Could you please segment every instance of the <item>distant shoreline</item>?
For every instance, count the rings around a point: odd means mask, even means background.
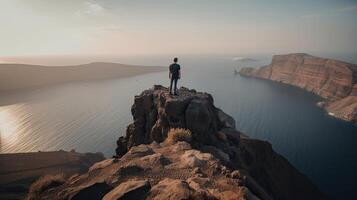
[[[324,98],[324,102],[319,102],[318,106],[325,109],[328,115],[336,118],[355,123],[357,120],[357,115],[356,111],[357,107],[357,65],[337,60],[312,56],[305,53],[293,53],[295,54],[277,55],[273,56],[271,64],[257,68],[242,68],[239,73],[243,76],[259,78],[270,80],[298,87]]]
[[[6,92],[23,89],[28,89],[40,86],[45,86],[71,82],[83,81],[102,80],[118,78],[125,78],[148,73],[158,72],[166,70],[166,67],[154,66],[148,66],[130,65],[114,63],[96,62],[97,63],[92,63],[80,65],[64,66],[48,66],[24,64],[0,64],[0,92]]]

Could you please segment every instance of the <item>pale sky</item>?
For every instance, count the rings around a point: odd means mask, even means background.
[[[251,53],[325,52],[352,53],[357,52],[357,1],[349,0],[296,0],[292,1],[284,0],[191,0],[44,0],[0,0],[0,56],[51,55],[155,54],[185,53],[190,54],[228,54]]]

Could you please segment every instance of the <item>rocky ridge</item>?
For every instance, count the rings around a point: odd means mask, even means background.
[[[331,59],[321,58],[302,53],[295,53],[297,54],[277,55],[273,56],[271,64],[258,68],[242,68],[239,73],[245,76],[267,79],[299,87],[323,97],[326,101],[319,104],[329,112],[329,114],[341,119],[348,121],[357,122],[357,65]]]
[[[235,122],[233,118],[214,106],[214,101],[210,94],[198,92],[184,88],[179,89],[179,96],[170,96],[166,87],[154,86],[153,88],[145,91],[136,97],[132,107],[133,123],[128,126],[125,137],[120,137],[117,142],[118,146],[116,150],[117,155],[113,158],[99,162],[92,166],[87,173],[71,177],[61,185],[47,190],[40,194],[39,199],[70,199],[75,200],[84,199],[88,200],[95,199],[113,200],[122,199],[166,199],[171,200],[186,199],[200,200],[207,199],[290,199],[327,199],[324,195],[302,174],[295,169],[288,161],[274,151],[269,143],[244,137],[240,132],[235,129]],[[170,128],[182,128],[190,130],[192,134],[192,140],[173,143],[168,142],[167,137]]]

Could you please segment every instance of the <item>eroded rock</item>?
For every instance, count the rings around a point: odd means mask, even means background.
[[[108,193],[103,197],[103,200],[136,200],[145,199],[151,187],[149,182],[146,180],[129,180],[129,181],[122,183],[118,186],[116,187]]]
[[[153,154],[155,153],[152,149],[152,148],[146,145],[140,145],[132,147],[129,151],[125,156],[125,157],[122,158],[124,159],[134,158],[137,157],[141,157]]]
[[[170,200],[180,200],[189,199],[193,192],[188,183],[181,180],[173,179],[168,179],[168,178],[159,182],[157,185],[153,186],[147,199],[150,200],[163,200],[161,199]]]
[[[153,89],[143,91],[140,95],[136,96],[132,110],[133,118],[134,122],[127,127],[126,136],[118,138],[116,152],[119,157],[125,154],[127,150],[134,146],[142,144],[148,144],[154,141],[159,143],[164,141],[170,128],[184,128],[189,129],[192,133],[193,143],[217,146],[225,145],[226,141],[223,141],[217,138],[217,133],[222,129],[230,129],[235,130],[235,122],[233,118],[214,106],[213,98],[210,94],[193,91],[186,88],[179,88],[179,96],[172,96],[168,94],[168,89],[162,86],[154,86]],[[237,132],[236,143],[239,144],[239,132]]]
[[[114,159],[108,159],[104,160],[100,162],[95,163],[93,166],[89,168],[89,172],[100,169],[102,169],[110,165],[114,162]]]
[[[214,157],[211,154],[207,153],[203,153],[197,150],[188,150],[180,157],[181,161],[181,164],[184,166],[192,168],[198,167],[202,167],[205,164],[210,161],[214,161]]]
[[[108,184],[104,183],[94,183],[96,184],[90,185],[87,187],[82,188],[69,200],[97,200],[102,199],[102,198],[105,194],[111,190],[111,188]]]
[[[118,175],[121,176],[140,175],[139,174],[143,172],[144,172],[145,169],[138,165],[137,165],[133,164],[135,165],[130,165],[124,166],[120,168],[119,169],[117,172]]]
[[[146,156],[141,158],[140,160],[142,165],[149,167],[150,166],[162,167],[169,164],[171,162],[160,153],[156,153],[156,154]]]
[[[173,148],[174,152],[178,152],[192,149],[191,145],[188,143],[184,141],[178,141],[177,143],[173,145]]]

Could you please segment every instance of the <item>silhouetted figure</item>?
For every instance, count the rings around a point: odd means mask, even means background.
[[[177,64],[178,58],[174,58],[174,63],[170,65],[169,70],[169,78],[171,79],[170,88],[170,94],[172,94],[172,85],[174,82],[174,95],[177,95],[177,82],[179,78],[180,80],[181,76],[180,70],[180,66],[181,65]]]

